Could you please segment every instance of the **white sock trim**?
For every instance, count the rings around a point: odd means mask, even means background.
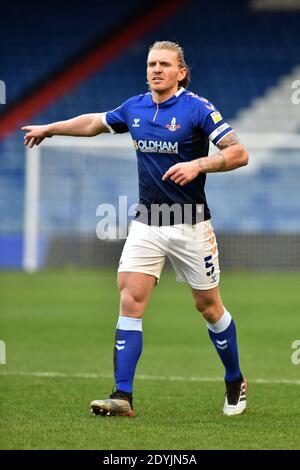
[[[207,326],[209,330],[215,333],[220,333],[226,330],[230,324],[232,319],[232,317],[228,311],[224,307],[224,312],[220,319],[215,323],[212,324],[212,323],[207,322]]]
[[[128,317],[120,315],[118,319],[117,326],[116,328],[121,330],[132,331],[142,331],[142,318],[138,318]]]

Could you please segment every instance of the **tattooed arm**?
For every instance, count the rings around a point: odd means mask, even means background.
[[[187,162],[175,164],[163,175],[162,179],[166,180],[169,178],[176,183],[183,186],[191,181],[201,173],[207,173],[231,171],[240,167],[248,164],[248,154],[246,149],[239,141],[235,132],[231,132],[220,140],[217,146],[219,150],[217,153],[207,157],[203,157]]]
[[[219,172],[230,171],[246,165],[248,164],[248,155],[247,151],[244,146],[240,143],[238,138],[235,132],[231,132],[222,139],[220,141],[217,145],[219,152],[213,155],[208,158],[200,158],[196,160],[200,168],[200,173]]]

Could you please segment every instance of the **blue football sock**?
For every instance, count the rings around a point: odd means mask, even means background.
[[[142,334],[142,319],[123,316],[119,316],[116,332],[114,354],[114,368],[115,382],[117,390],[120,390],[128,393],[132,393],[133,383],[136,366],[141,354],[143,341]]]
[[[242,376],[239,365],[238,351],[235,324],[229,312],[225,309],[221,318],[215,324],[207,323],[209,335],[225,368],[225,381],[234,381],[242,378]]]

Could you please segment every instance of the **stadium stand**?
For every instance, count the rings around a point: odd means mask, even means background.
[[[9,104],[45,79],[52,75],[55,70],[62,66],[73,56],[79,53],[100,36],[103,36],[137,7],[139,3],[137,0],[131,0],[127,2],[115,2],[116,8],[112,10],[110,2],[100,2],[96,0],[90,0],[88,9],[85,3],[79,0],[73,0],[71,10],[69,4],[53,0],[50,7],[48,2],[37,3],[32,1],[26,2],[5,2],[1,8],[1,15],[5,20],[6,24],[2,25],[0,32],[0,39],[2,48],[1,61],[1,79],[8,83],[9,91],[6,104]]]
[[[183,13],[178,13],[130,46],[126,52],[34,117],[34,122],[41,123],[69,118],[80,113],[101,111],[114,108],[128,97],[145,91],[145,52],[148,46],[157,39],[165,38],[178,41],[184,45],[187,60],[192,68],[192,90],[208,98],[221,108],[223,113],[239,132],[298,132],[300,127],[299,111],[289,98],[289,84],[299,76],[300,44],[297,40],[300,10],[252,9],[250,2],[234,0],[226,5],[220,0],[211,3],[203,1],[188,2]],[[300,233],[300,201],[298,185],[300,174],[299,150],[285,154],[279,152],[270,159],[266,156],[255,172],[247,171],[213,176],[208,178],[208,195],[217,231],[227,233]],[[74,14],[70,15],[67,5],[59,4],[62,16],[44,19],[37,26],[33,17],[27,17],[23,9],[15,26],[19,36],[5,43],[6,36],[5,27],[1,32],[1,41],[5,42],[3,68],[6,72],[0,78],[6,81],[8,89],[8,102],[21,96],[36,83],[49,77],[56,68],[64,65],[97,37],[110,31],[130,9],[135,12],[139,7],[139,2],[114,2],[119,6],[112,11],[109,4],[104,11],[95,0],[87,12],[84,5],[76,1],[74,5]],[[0,143],[0,230],[2,234],[22,237],[24,186],[24,152],[21,132],[17,131]],[[13,15],[13,7],[6,6],[6,15]],[[22,74],[17,73],[21,63]],[[22,48],[18,47],[23,36]],[[284,163],[288,157],[289,167]],[[26,19],[23,23],[22,12]]]

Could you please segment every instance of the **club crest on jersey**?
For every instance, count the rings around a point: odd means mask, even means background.
[[[171,124],[167,124],[166,127],[169,131],[173,132],[177,130],[177,129],[181,127],[180,125],[176,124],[176,119],[174,116],[171,121]]]

